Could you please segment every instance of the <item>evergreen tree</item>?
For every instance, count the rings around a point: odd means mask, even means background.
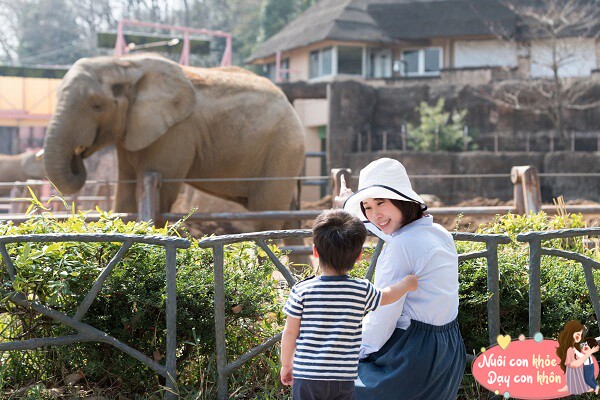
[[[267,39],[285,27],[290,22],[306,9],[315,3],[317,0],[264,0],[263,9],[261,19],[261,24],[263,36],[263,41]]]
[[[82,31],[76,21],[76,15],[70,4],[64,0],[40,0],[28,2],[28,10],[21,15],[22,19],[20,23],[21,29],[17,51],[19,62],[23,64],[56,64],[63,65],[72,63],[84,55],[81,47]]]

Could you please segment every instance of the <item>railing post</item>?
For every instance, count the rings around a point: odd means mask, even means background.
[[[225,334],[225,299],[224,276],[224,245],[217,245],[213,247],[214,271],[214,296],[215,330],[216,357],[217,371],[217,400],[228,400],[227,375],[226,368],[227,364]]]
[[[514,166],[511,171],[511,180],[514,185],[514,193],[515,207],[518,213],[521,214],[537,213],[541,211],[541,192],[538,172],[536,167],[532,166]]]
[[[490,346],[497,343],[497,337],[500,333],[500,322],[499,313],[500,305],[499,298],[500,294],[499,287],[498,244],[498,241],[486,241],[486,249],[487,253],[486,258],[488,267],[487,282],[487,286],[492,295],[487,302],[489,339]]]
[[[347,168],[333,168],[331,172],[333,184],[332,193],[332,198],[335,199],[335,197],[339,195],[340,191],[341,183],[341,177],[344,176],[347,188],[352,188],[352,170]]]
[[[166,303],[166,324],[167,328],[166,349],[166,359],[165,366],[168,375],[166,379],[166,400],[173,400],[178,398],[177,383],[176,353],[177,351],[177,337],[176,330],[177,324],[176,273],[177,269],[176,264],[176,248],[171,245],[165,246],[166,254],[166,292],[167,296]]]
[[[541,259],[541,241],[539,238],[535,238],[529,241],[530,250],[529,263],[529,336],[532,337],[538,332],[540,332],[541,322],[541,291],[540,287],[541,281],[540,275]]]
[[[138,191],[142,191],[138,193],[138,221],[151,221],[157,222],[159,217],[160,195],[159,190],[161,177],[159,172],[145,172],[138,180]]]

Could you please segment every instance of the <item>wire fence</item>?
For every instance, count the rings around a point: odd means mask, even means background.
[[[40,180],[21,182],[0,182],[0,190],[10,188],[9,197],[0,197],[0,213],[7,213],[13,217],[24,214],[32,202],[32,195],[53,212],[71,212],[78,210],[93,210],[97,207],[109,211],[112,207],[116,183],[137,184],[136,180],[120,181],[116,180],[91,180],[86,182],[85,190],[71,196],[62,196],[48,181]],[[203,212],[192,215],[189,220],[206,221],[249,220],[280,220],[295,221],[313,219],[317,215],[314,210],[299,210],[295,211]],[[197,179],[161,179],[159,184],[170,183],[179,183],[250,182],[288,180],[303,182],[322,181],[324,186],[335,187],[331,176],[304,176],[298,177],[211,178]],[[510,174],[432,174],[428,175],[412,175],[417,185],[419,180],[475,180],[480,182],[501,179],[506,181],[505,200],[509,200],[513,194]],[[448,216],[461,214],[466,215],[488,215],[503,214],[516,211],[512,205],[491,207],[457,207],[447,206],[430,208],[429,212],[434,215]],[[584,179],[593,182],[600,177],[600,173],[539,173],[541,180],[561,178],[566,179]],[[567,210],[571,212],[592,213],[600,213],[600,205],[567,205]],[[177,220],[185,214],[167,213],[162,212],[162,220]],[[479,183],[474,190],[480,189],[481,193],[474,192],[470,194],[472,198],[479,197],[488,197]],[[553,205],[542,207],[546,211],[555,210]],[[356,181],[359,176],[350,177]]]
[[[555,152],[559,151],[582,152],[600,152],[600,132],[588,132],[570,131],[563,137],[559,137],[552,131],[533,133],[498,132],[480,135],[469,133],[469,129],[466,125],[463,134],[463,139],[451,148],[444,148],[439,136],[433,138],[433,151],[488,151],[496,153],[509,151],[514,152]],[[354,152],[364,152],[398,150],[403,151],[418,151],[419,149],[415,144],[415,137],[404,123],[399,130],[370,130],[357,133],[353,148]],[[437,130],[434,135],[439,135]]]

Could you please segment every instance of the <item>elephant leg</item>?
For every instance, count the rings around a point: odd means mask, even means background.
[[[249,198],[248,205],[249,209],[255,211],[273,211],[280,210],[285,211],[298,209],[296,202],[296,182],[292,181],[282,183],[282,181],[267,181],[259,184],[253,195]],[[267,220],[263,221],[257,221],[256,227],[257,231],[266,230],[293,229],[299,229],[300,225],[299,221],[288,221]],[[311,263],[311,258],[307,255],[296,255],[288,255],[289,269],[296,274],[301,274],[308,268],[312,268]],[[297,238],[295,239],[284,239],[284,245],[293,246],[305,246],[306,244],[303,238]],[[286,201],[285,206],[282,206],[282,199]]]
[[[133,213],[137,212],[136,194],[137,180],[136,172],[134,166],[129,161],[127,157],[126,152],[121,146],[117,145],[118,179],[115,189],[113,203],[113,210],[116,212]]]
[[[289,211],[292,203],[292,200],[295,195],[295,181],[263,181],[256,185],[254,189],[248,198],[247,208],[252,211]],[[262,221],[257,221],[255,225],[257,231],[272,230],[277,230],[282,229],[284,225],[284,221],[278,220],[266,220]]]
[[[170,183],[163,183],[160,190],[160,211],[164,213],[165,212],[170,212],[173,205],[178,196],[181,189],[182,183],[168,182]]]

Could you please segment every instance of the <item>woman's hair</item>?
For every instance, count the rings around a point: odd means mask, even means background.
[[[405,201],[394,199],[387,199],[397,208],[401,211],[403,217],[403,221],[401,227],[411,223],[423,217],[425,213],[422,208],[423,206],[419,203],[414,202],[410,201]],[[366,219],[366,211],[361,201],[360,207],[363,214]]]
[[[565,362],[567,354],[567,350],[572,347],[575,347],[580,352],[579,344],[575,342],[573,335],[578,331],[582,331],[582,339],[585,334],[585,326],[576,320],[571,320],[565,324],[564,329],[559,333],[558,340],[559,346],[557,347],[556,354],[561,359],[560,365],[561,369],[566,373],[566,367]]]

